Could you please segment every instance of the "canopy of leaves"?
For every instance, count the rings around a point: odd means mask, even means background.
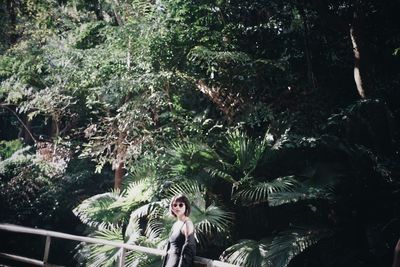
[[[16,1],[0,1],[0,153],[0,204],[2,221],[74,231],[121,242],[163,248],[174,219],[168,215],[168,202],[173,195],[185,193],[193,206],[191,217],[195,226],[199,255],[220,259],[242,266],[347,266],[390,265],[393,244],[400,234],[399,195],[400,178],[399,151],[400,139],[399,57],[398,1],[297,1],[225,0],[211,1],[165,0],[150,1],[138,0],[38,0]],[[80,244],[76,251],[76,259],[62,265],[114,266],[121,252],[110,247]],[[126,256],[127,264],[134,266],[157,266],[161,258],[130,251]]]

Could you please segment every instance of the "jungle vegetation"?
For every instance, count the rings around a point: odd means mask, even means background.
[[[247,267],[288,267],[390,266],[394,244],[400,236],[400,54],[399,1],[351,0],[268,0],[0,0],[0,222],[49,229],[163,249],[173,219],[168,216],[168,200],[176,193],[186,193],[191,200],[199,255]],[[104,246],[54,243],[54,263],[72,266],[115,266],[120,251]],[[1,250],[41,256],[41,240],[11,237],[2,232]],[[127,256],[127,266],[159,266],[161,258],[130,252]]]

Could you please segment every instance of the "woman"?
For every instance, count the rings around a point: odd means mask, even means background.
[[[173,197],[170,203],[169,209],[172,216],[176,217],[177,220],[174,224],[172,228],[167,247],[167,253],[164,259],[162,267],[193,267],[193,260],[196,250],[196,245],[194,235],[194,226],[192,222],[189,217],[191,210],[190,204],[186,196],[182,195],[178,195]]]

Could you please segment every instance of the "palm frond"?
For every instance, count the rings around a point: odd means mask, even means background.
[[[271,194],[275,194],[281,192],[292,192],[295,188],[300,186],[300,184],[295,178],[295,176],[286,176],[284,177],[280,177],[272,181],[268,182],[261,182],[253,184],[252,183],[248,184],[248,183],[239,184],[239,189],[234,194],[232,198],[236,201],[240,201],[245,204],[256,204],[268,201]],[[254,181],[253,179],[250,179],[250,183]]]
[[[236,130],[236,131],[229,133],[225,143],[218,152],[215,160],[209,164],[206,168],[213,177],[220,177],[232,183],[235,183],[241,180],[246,179],[250,176],[260,163],[260,161],[264,154],[267,148],[267,138],[262,139],[256,139],[250,138],[240,131]]]
[[[189,180],[185,180],[185,181],[173,185],[169,190],[167,194],[167,197],[171,198],[176,195],[183,194],[187,196],[194,205],[200,208],[205,208],[206,204],[204,199],[206,192],[204,187],[195,181]]]
[[[168,208],[164,207],[159,207],[154,210],[148,218],[148,220],[145,233],[148,239],[151,240],[160,240],[167,239],[169,233],[172,228],[174,221],[169,215],[169,211]]]
[[[213,204],[204,209],[200,209],[195,206],[193,207],[193,211],[191,217],[196,229],[196,238],[200,246],[205,246],[207,241],[212,237],[213,239],[218,240],[219,237],[225,241],[229,239],[229,231],[233,223],[234,214],[230,212],[226,211],[219,207]]]
[[[206,234],[209,234],[213,228],[217,230],[217,232],[226,232],[232,224],[233,218],[233,213],[225,211],[218,207],[212,204],[203,211],[198,210],[198,212],[195,219],[196,219],[195,224],[200,233],[202,232]]]
[[[217,156],[211,148],[205,144],[200,143],[195,141],[190,141],[192,142],[173,143],[171,148],[168,152],[170,159],[170,175],[174,177],[187,176],[185,177],[196,175],[204,171],[204,166],[208,166],[212,162],[216,162]]]
[[[88,252],[87,261],[87,265],[91,267],[114,266],[118,260],[121,253],[121,250],[112,246],[96,244],[85,245]],[[93,237],[107,240],[112,241],[123,243],[122,234],[122,228],[117,226],[113,226],[108,229],[104,229],[94,232]]]
[[[122,193],[122,197],[118,198],[114,203],[110,205],[110,208],[119,208],[125,211],[129,211],[131,208],[136,206],[141,203],[148,201],[154,195],[155,189],[152,185],[154,184],[152,180],[148,179],[142,179],[137,181],[131,182],[128,186]]]
[[[254,170],[258,162],[261,158],[267,146],[266,145],[265,139],[261,140],[257,140],[249,138],[243,133],[237,130],[228,135],[227,142],[228,140],[228,146],[235,156],[236,160],[235,165],[246,174],[250,174],[252,170]]]
[[[125,239],[127,239],[134,243],[142,234],[142,229],[139,224],[139,220],[144,217],[151,218],[153,217],[156,210],[161,208],[162,210],[164,206],[162,201],[157,201],[159,202],[153,202],[143,205],[132,212],[130,216],[129,222],[125,231]],[[132,239],[132,236],[137,237]],[[166,202],[165,200],[164,203]]]
[[[267,145],[267,139],[253,139],[248,137],[243,133],[239,131],[235,131],[228,134],[225,144],[218,150],[212,148],[205,144],[196,141],[179,143],[173,143],[169,152],[170,158],[170,175],[176,177],[188,177],[197,175],[202,172],[208,173],[212,177],[216,177],[221,178],[231,183],[235,183],[245,177],[250,175],[256,168],[265,152]]]
[[[134,251],[129,251],[126,256],[125,266],[136,267],[157,267],[161,266],[162,262],[161,263],[162,260],[160,256],[153,255]],[[153,247],[152,244],[148,244],[147,242],[141,242],[140,245],[148,247]]]
[[[164,199],[160,201],[156,201],[145,204],[134,210],[131,214],[131,218],[141,218],[146,216],[150,216],[150,215],[153,211],[155,209],[159,207],[163,207],[167,209],[168,209],[168,204],[169,200],[165,199]]]
[[[127,227],[125,231],[125,239],[127,244],[135,244],[138,239],[139,239],[142,233],[141,226],[140,228],[140,223],[138,218],[133,219],[131,218]]]
[[[324,199],[328,200],[333,198],[333,192],[336,181],[332,180],[322,183],[310,182],[311,178],[302,182],[298,181],[295,176],[284,176],[276,179],[270,182],[266,182],[254,183],[253,179],[248,183],[239,184],[239,188],[232,198],[236,201],[240,201],[246,205],[251,205],[266,202],[271,206],[277,206],[289,203],[292,203],[300,201],[318,199]]]
[[[125,236],[126,238],[130,238],[130,235],[137,233],[137,231],[141,231],[141,235],[144,229],[137,229],[137,222],[142,218],[146,218],[147,222],[144,233],[146,237],[150,240],[159,240],[168,237],[169,230],[172,226],[172,218],[168,219],[168,209],[169,199],[164,199],[162,200],[148,203],[138,208],[131,213],[129,223],[126,229]]]
[[[316,199],[323,199],[330,200],[334,198],[332,193],[333,189],[329,186],[321,187],[321,188],[301,186],[296,188],[292,191],[288,191],[274,192],[268,195],[268,202],[270,206],[277,206],[289,203],[293,203],[295,202]]]
[[[157,256],[149,255],[144,253],[140,253],[131,251],[127,253],[126,258],[125,265],[131,267],[157,267],[161,266],[162,262],[161,261],[161,257]]]
[[[268,261],[266,258],[266,254],[268,250],[268,246],[271,240],[263,239],[258,241],[246,239],[240,241],[237,243],[226,249],[220,257],[221,260],[240,266],[247,267],[258,267],[267,266]]]
[[[213,169],[209,167],[207,167],[206,170],[212,177],[218,177],[224,179],[224,180],[233,184],[237,182],[235,178],[231,175],[227,168],[223,167],[223,170],[215,169]],[[227,166],[227,164],[222,163],[221,165],[223,166]],[[233,168],[229,168],[229,169],[233,170]]]
[[[327,229],[298,229],[294,230],[282,232],[276,236],[268,246],[268,251],[265,257],[268,259],[268,263],[266,266],[270,267],[274,267],[278,266],[282,267],[286,267],[293,258],[311,246],[315,244],[322,239],[328,237],[332,234],[332,231]]]
[[[243,240],[236,244],[226,249],[220,257],[221,259],[230,263],[245,267],[286,267],[293,258],[322,239],[329,237],[332,233],[332,231],[327,229],[297,229],[279,233],[277,236],[272,239],[263,239],[259,241],[251,240]]]
[[[126,188],[133,182],[146,179],[155,180],[157,171],[157,167],[153,158],[149,159],[147,157],[135,162],[130,166],[129,171],[129,175],[124,179],[123,184]]]
[[[94,227],[100,229],[119,222],[124,217],[124,213],[122,213],[118,210],[109,208],[120,198],[119,191],[112,191],[112,192],[100,194],[91,197],[85,200],[73,210],[73,213],[84,223],[89,226]]]
[[[340,181],[336,175],[328,173],[328,174],[317,176],[319,178],[310,178],[303,181],[295,186],[289,190],[282,190],[271,192],[268,196],[268,202],[270,206],[277,206],[289,203],[308,200],[330,200],[334,198],[334,191],[336,186]]]
[[[146,212],[132,212],[130,223],[127,228],[125,235],[132,241],[136,244],[147,247],[159,248],[159,249],[163,248],[168,237],[169,230],[172,228],[173,220],[168,224],[164,219],[166,215],[167,208],[160,204],[160,202],[147,204],[145,208]],[[161,257],[134,251],[129,251],[126,256],[126,266],[133,266],[142,267],[149,266],[161,266]],[[143,230],[139,226],[139,219],[142,216],[147,216],[147,221],[145,235],[136,235]],[[132,239],[131,235],[132,229],[137,238]]]

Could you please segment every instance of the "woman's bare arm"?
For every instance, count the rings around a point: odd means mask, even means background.
[[[395,247],[394,252],[394,258],[392,267],[400,267],[400,239],[399,239]]]

